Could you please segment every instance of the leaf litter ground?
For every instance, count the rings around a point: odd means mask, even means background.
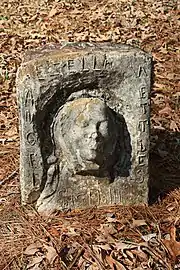
[[[92,269],[180,269],[180,245],[179,241],[180,193],[178,189],[180,181],[180,115],[179,64],[179,21],[180,15],[178,1],[115,0],[83,1],[66,0],[56,1],[1,0],[0,17],[0,122],[0,187],[1,191],[0,200],[0,269]],[[19,149],[18,118],[16,101],[15,82],[16,71],[22,60],[24,51],[48,44],[58,43],[64,40],[71,41],[110,42],[131,44],[152,53],[154,61],[153,88],[151,94],[151,136],[150,159],[150,181],[149,185],[150,201],[153,205],[148,207],[144,205],[126,207],[121,205],[83,210],[70,211],[66,213],[58,213],[52,217],[40,217],[34,209],[22,208],[20,204],[19,185]],[[171,193],[164,198],[167,192]]]

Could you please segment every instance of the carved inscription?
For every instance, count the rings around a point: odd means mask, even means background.
[[[69,59],[61,64],[61,65],[58,64],[56,68],[57,68],[57,72],[50,74],[51,77],[55,77],[53,76],[61,74],[63,75],[66,73],[82,72],[95,71],[100,71],[104,69],[112,69],[113,65],[113,64],[112,60],[108,59],[107,55],[106,54],[98,56],[96,55],[91,55],[86,55],[81,58],[73,59]],[[39,77],[40,80],[43,80],[45,75],[43,74],[42,73]]]
[[[140,91],[140,99],[145,99],[147,102],[147,95],[146,86],[143,86],[141,87],[139,93]]]
[[[68,60],[67,64],[69,72],[75,72],[74,60]]]
[[[147,149],[143,141],[144,140],[139,140],[137,141],[138,143],[138,152],[140,153],[148,151],[147,150]]]
[[[101,198],[101,189],[95,188],[90,188],[85,191],[80,191],[80,192],[76,194],[71,188],[61,189],[59,192],[59,197],[62,201],[62,208],[66,209],[70,208],[75,207],[76,201],[80,202],[78,203],[83,206],[84,204],[88,206],[99,205],[100,205],[106,201],[109,203],[113,204],[117,204],[121,202],[123,197],[122,190],[118,189],[120,188],[113,187],[109,187],[107,190],[107,194],[106,197],[108,196],[107,200],[103,201],[104,199]],[[109,190],[109,195],[108,193]],[[109,200],[110,198],[110,202]]]
[[[143,167],[142,167],[138,169],[135,174],[136,178],[136,182],[140,183],[140,184],[144,182],[145,178],[144,177],[143,170],[142,172]]]
[[[35,165],[37,162],[37,158],[36,158],[34,153],[30,153],[29,156],[30,165],[32,169],[32,182],[34,187],[36,184],[36,180],[35,177],[36,179],[35,174],[35,170],[34,172]]]
[[[106,54],[104,57],[104,68],[107,69],[111,69],[113,65],[112,61],[108,60]]]
[[[142,116],[139,121],[138,124],[137,130],[139,134],[139,137],[137,141],[137,166],[139,167],[138,172],[138,176],[136,171],[136,181],[141,184],[144,180],[144,176],[143,167],[148,164],[147,163],[147,150],[148,152],[146,140],[145,142],[144,140],[144,136],[148,131],[148,116],[149,98],[148,93],[147,86],[142,83],[139,88],[139,106],[141,110],[142,114]],[[147,75],[147,73],[144,67],[140,66],[138,70],[138,78],[142,78],[142,82],[144,80],[144,77],[148,76]]]
[[[105,54],[102,60],[102,56],[99,60],[98,57],[96,55],[88,56],[82,58],[82,71],[88,71],[90,70],[99,71],[103,69],[112,69],[113,64],[111,60],[108,59],[106,54]],[[91,61],[90,59],[91,65],[89,65],[89,61],[86,60],[90,57],[91,57]],[[88,67],[87,65],[88,62]]]
[[[97,67],[97,59],[95,55],[93,58],[93,69],[96,70],[102,70],[98,68]]]
[[[78,199],[79,204],[83,206],[85,204],[89,206],[98,205],[102,204],[101,203],[101,195],[100,190],[99,190],[95,188],[88,189],[85,193],[84,191],[80,192],[76,195],[73,191],[72,189],[68,188],[67,189],[63,189],[59,191],[59,197],[62,201],[62,208],[66,208],[65,209],[75,206],[75,203],[77,200]]]
[[[147,73],[144,67],[140,66],[139,65],[138,73],[138,77],[145,76],[147,76]]]
[[[142,86],[141,88],[140,86],[139,96],[140,94],[140,106],[142,110],[142,113],[146,115],[148,106],[148,95],[147,91],[146,86]]]
[[[122,202],[122,191],[120,189],[116,188],[111,188],[110,186],[109,191],[111,204],[114,204]]]
[[[25,95],[25,104],[24,102],[25,107],[32,106],[33,106],[34,102],[33,95],[32,96],[32,91],[30,90],[28,90]]]
[[[148,126],[148,121],[146,120],[140,120],[138,124],[138,130],[141,132],[146,132],[146,130]]]
[[[148,108],[148,104],[147,103],[145,104],[140,104],[140,105],[142,109],[142,113],[145,114],[147,113]]]
[[[83,207],[84,202],[88,202],[88,196],[89,194],[88,193],[84,191],[80,191],[76,196],[76,200],[80,202],[80,205],[81,203]]]
[[[139,155],[138,158],[138,165],[142,166],[146,165],[145,164],[146,155]]]
[[[25,110],[25,121],[29,123],[33,122],[32,121],[32,115],[30,111],[29,110]]]
[[[100,191],[94,188],[95,189],[90,189],[88,193],[89,193],[89,206],[96,205],[100,205],[101,198],[100,193]]]
[[[35,134],[34,134],[32,125],[33,119],[32,113],[34,105],[34,99],[31,88],[30,90],[29,88],[25,93],[24,100],[24,107],[25,119],[25,123],[28,128],[29,132],[26,133],[24,138],[25,140],[29,146],[29,147],[33,147],[30,152],[29,155],[29,165],[31,169],[32,174],[32,181],[34,187],[36,184],[36,178],[37,176],[36,169],[35,169],[37,165],[37,157],[35,153],[33,153],[34,147],[36,143],[37,139]],[[27,150],[28,152],[28,149]]]
[[[59,190],[59,197],[62,201],[61,205],[63,209],[70,209],[70,206],[73,207],[74,203],[72,192],[71,190],[67,188],[68,189],[63,189]]]
[[[33,97],[32,90],[28,90],[25,94],[24,106],[25,108],[25,120],[27,123],[31,123],[32,121],[32,111],[34,103],[34,99]]]
[[[27,134],[27,139],[28,143],[32,146],[35,145],[36,141],[36,135],[35,137],[34,133],[30,132]]]

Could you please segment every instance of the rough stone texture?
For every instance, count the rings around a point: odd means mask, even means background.
[[[29,53],[25,56],[24,61],[18,71],[17,78],[17,88],[20,117],[21,145],[20,173],[22,204],[35,203],[38,211],[47,213],[57,210],[65,210],[71,208],[82,208],[94,205],[104,205],[120,203],[138,203],[147,201],[149,129],[149,97],[151,78],[151,56],[141,50],[124,45],[77,43],[63,43],[58,46],[53,46]]]

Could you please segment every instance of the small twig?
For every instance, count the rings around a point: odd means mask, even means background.
[[[15,170],[9,175],[1,181],[0,182],[0,186],[1,186],[6,182],[12,178],[18,171],[18,169]]]
[[[63,269],[64,270],[68,270],[68,269],[65,263],[61,260],[60,261],[60,265]]]
[[[136,243],[132,241],[123,240],[122,243],[123,243],[135,246],[141,246],[143,244],[139,243]]]
[[[158,240],[162,239],[162,237],[159,225],[157,223],[156,227],[157,225],[158,233]]]
[[[0,138],[0,143],[4,144],[3,145],[7,142],[12,142],[16,141],[16,140],[8,138]]]
[[[1,151],[0,154],[0,156],[2,156],[10,153],[8,152],[10,151]]]
[[[54,238],[46,229],[40,222],[39,224],[41,228],[45,234],[45,235],[49,237],[54,246],[55,250],[56,249],[57,253],[58,253],[57,249],[56,248],[56,243],[57,244],[55,239]]]
[[[14,260],[15,258],[14,256],[10,261],[2,270],[4,270],[8,269],[8,268]]]
[[[75,264],[82,253],[84,249],[85,248],[81,247],[77,254],[72,262],[68,267],[68,270],[71,270],[72,268]]]
[[[168,267],[169,270],[173,270],[171,268],[170,269],[168,264],[167,266],[167,263],[163,261],[161,257],[158,255],[160,254],[158,254],[153,250],[151,248],[144,245],[141,245],[141,249],[144,250],[152,256],[155,260],[161,262],[159,263],[165,267]]]
[[[86,244],[85,245],[85,246],[88,250],[90,253],[90,254],[92,257],[96,262],[100,270],[106,270],[106,269],[102,263],[98,258],[93,250]]]

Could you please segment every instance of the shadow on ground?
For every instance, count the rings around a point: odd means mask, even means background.
[[[163,198],[170,192],[179,187],[180,187],[180,132],[170,132],[163,130],[157,130],[151,129],[151,136],[150,159],[150,166],[149,170],[150,174],[149,189],[149,204],[152,204]]]

